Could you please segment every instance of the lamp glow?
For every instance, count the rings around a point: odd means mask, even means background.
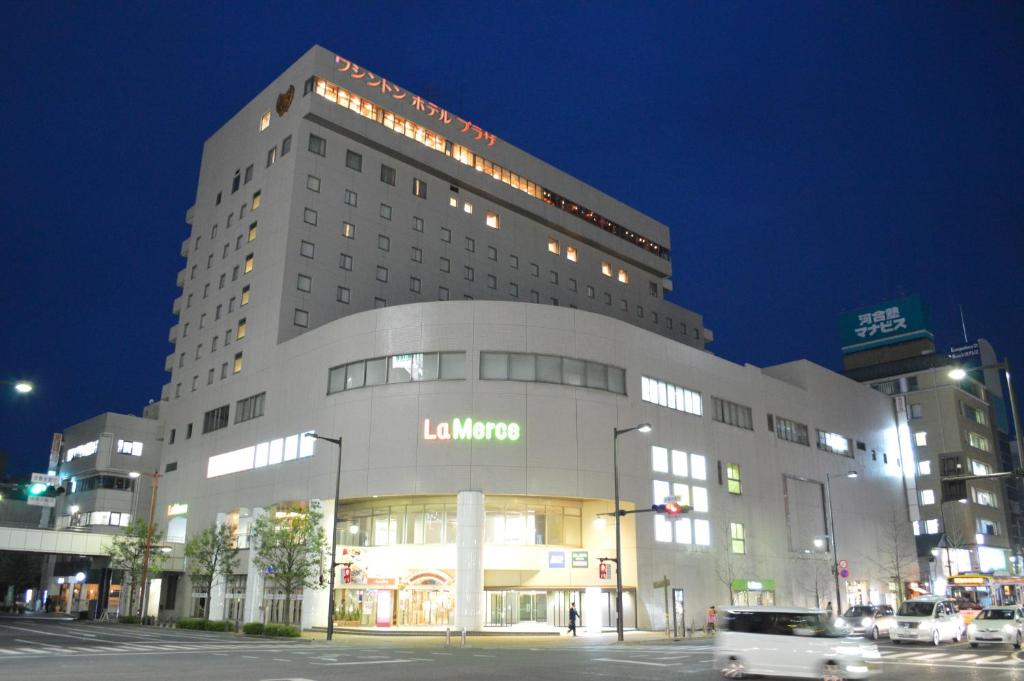
[[[967,372],[961,368],[957,368],[948,372],[948,376],[952,379],[958,381],[962,380],[967,377]]]
[[[642,433],[647,433],[651,432],[652,428],[651,424],[645,423],[638,426],[637,430]]]
[[[26,381],[20,381],[15,383],[14,388],[16,392],[23,394],[30,393],[33,389],[33,385]]]
[[[140,473],[136,471],[131,471],[133,472],[129,472],[129,477],[133,479],[139,478],[141,475]]]

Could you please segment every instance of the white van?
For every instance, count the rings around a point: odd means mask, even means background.
[[[849,636],[846,628],[837,627],[828,611],[797,608],[723,606],[719,611],[715,664],[726,678],[741,678],[752,675],[816,678],[864,679],[869,675],[870,667],[880,658],[877,646]]]
[[[896,624],[888,631],[892,641],[897,644],[906,641],[916,641],[929,642],[937,646],[944,640],[959,642],[963,637],[965,629],[964,621],[954,602],[947,598],[932,595],[920,597],[905,601],[899,608],[896,615]]]

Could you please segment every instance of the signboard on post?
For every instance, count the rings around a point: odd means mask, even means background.
[[[933,333],[928,329],[928,319],[923,303],[918,295],[888,301],[841,314],[840,329],[843,354],[848,354],[895,343],[900,343],[917,339],[934,339]]]
[[[56,497],[34,496],[29,496],[26,500],[26,504],[34,506],[55,507],[56,501]]]
[[[59,476],[40,473],[31,473],[31,483],[39,483],[55,487],[60,485],[61,480]]]

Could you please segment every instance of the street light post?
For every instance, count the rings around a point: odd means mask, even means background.
[[[306,437],[311,437],[336,444],[338,448],[338,460],[336,470],[336,482],[332,520],[332,533],[330,562],[328,616],[326,639],[333,640],[335,597],[335,585],[337,534],[338,511],[340,503],[340,482],[341,472],[342,438],[330,438],[313,433],[306,433]]]
[[[618,641],[624,641],[623,614],[622,564],[621,557],[621,524],[619,478],[617,456],[617,441],[620,435],[634,431],[646,433],[651,431],[650,423],[644,423],[632,427],[621,429],[617,427],[613,428],[613,466],[614,488],[615,535],[616,549],[616,628]]]
[[[152,540],[154,529],[153,525],[159,480],[162,476],[157,469],[152,473],[147,473],[143,474],[153,479],[153,484],[151,494],[151,499],[147,525],[147,534],[144,549],[143,566],[141,582],[141,586],[140,609],[139,614],[140,622],[144,621],[148,595],[148,576],[151,552],[153,547]]]
[[[839,615],[843,612],[842,608],[839,578],[837,546],[831,490],[830,485],[831,473],[826,473],[826,496],[828,508],[829,522],[829,529],[831,537],[831,546],[833,558],[833,571],[836,596],[836,614]],[[850,471],[841,475],[852,480],[858,477],[857,471]]]

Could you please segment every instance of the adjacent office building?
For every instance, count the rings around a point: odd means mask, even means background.
[[[617,446],[623,504],[630,510],[645,511],[671,497],[692,508],[676,518],[642,511],[622,519],[626,626],[660,627],[672,619],[696,622],[707,605],[724,602],[822,604],[835,598],[832,546],[845,561],[841,602],[893,601],[918,577],[894,567],[893,555],[914,550],[891,400],[873,389],[803,360],[767,368],[733,364],[708,352],[713,336],[700,315],[664,299],[673,286],[669,228],[506,143],[487,130],[334,53],[314,46],[206,141],[179,282],[167,372],[159,408],[159,523],[173,543],[217,522],[231,527],[242,557],[238,573],[202,594],[170,570],[154,578],[162,595],[151,600],[151,613],[193,614],[210,601],[213,616],[243,621],[284,619],[283,595],[250,558],[249,529],[261,514],[316,507],[339,524],[337,621],[354,626],[562,626],[575,600],[590,627],[615,623],[613,506],[612,448]],[[306,628],[327,622],[326,590],[307,589],[292,619]],[[343,448],[304,436],[312,432],[343,438]],[[334,483],[340,468],[342,499],[335,510]],[[613,433],[646,422],[651,432]],[[672,589],[670,613],[660,588]]]

